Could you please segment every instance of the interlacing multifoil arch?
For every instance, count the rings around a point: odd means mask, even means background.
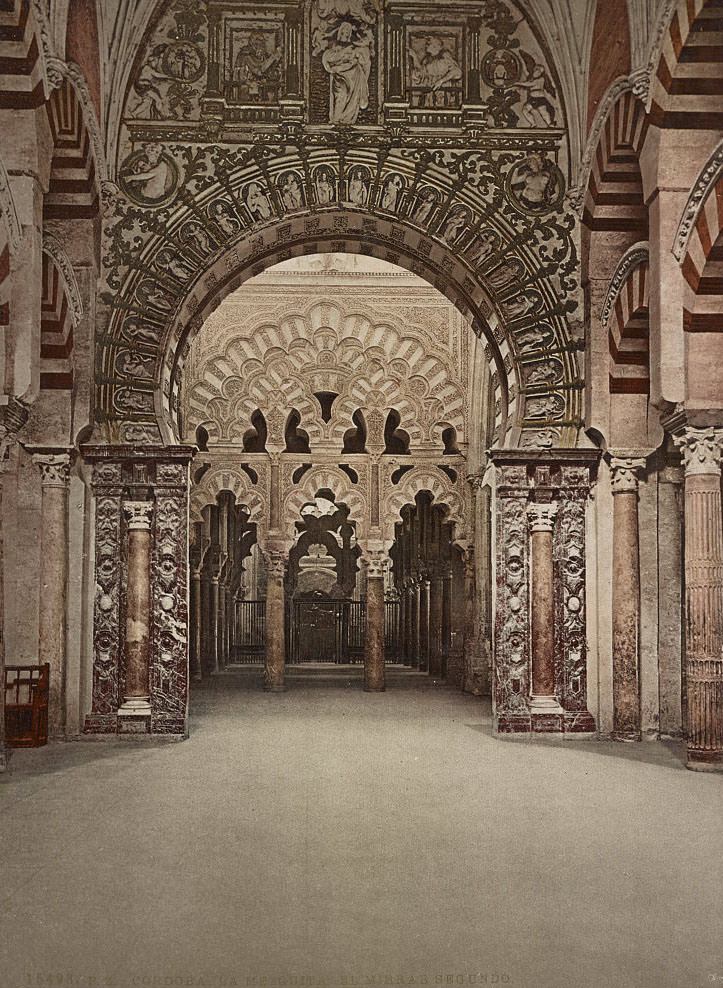
[[[458,307],[485,342],[496,399],[495,441],[512,446],[568,446],[576,443],[582,415],[581,313],[576,282],[578,260],[576,220],[565,201],[567,154],[562,128],[564,108],[536,116],[525,99],[522,118],[501,79],[525,62],[537,81],[542,76],[527,51],[516,54],[514,33],[523,21],[512,18],[507,6],[496,1],[482,4],[479,30],[499,60],[491,98],[478,101],[479,121],[464,128],[459,114],[451,130],[415,134],[407,123],[361,116],[358,123],[305,127],[300,117],[282,113],[274,127],[232,127],[201,99],[198,122],[169,98],[181,99],[182,82],[169,86],[162,111],[142,70],[154,57],[168,60],[181,41],[166,42],[161,54],[152,31],[130,85],[116,168],[120,192],[105,226],[105,286],[97,355],[97,413],[105,440],[136,443],[173,442],[177,436],[178,398],[186,353],[205,318],[229,292],[273,263],[307,252],[346,251],[371,254],[410,269],[434,285]],[[193,17],[199,39],[207,37],[203,9]],[[395,28],[380,10],[379,35]],[[550,97],[538,97],[534,104],[554,110]],[[201,72],[200,45],[195,45],[195,71]],[[424,124],[431,115],[418,114],[410,122]],[[506,111],[498,101],[507,94]]]

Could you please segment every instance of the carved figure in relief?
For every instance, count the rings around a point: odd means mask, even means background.
[[[361,112],[369,106],[369,78],[374,38],[373,31],[374,9],[368,0],[315,0],[312,10],[312,50],[314,55],[320,55],[323,67],[330,76],[329,122],[333,124],[355,124]]]
[[[527,327],[515,333],[515,337],[517,342],[520,347],[550,346],[552,344],[554,337],[552,330],[547,324],[539,324],[541,325]]]
[[[154,361],[152,357],[143,357],[130,351],[123,351],[119,356],[117,360],[117,367],[120,373],[130,377],[148,381],[153,380],[153,369]]]
[[[509,187],[513,196],[524,207],[533,212],[543,212],[550,208],[560,199],[562,192],[562,181],[555,164],[539,153],[533,151],[521,162],[514,166],[509,175]]]
[[[504,262],[489,273],[486,278],[490,285],[498,291],[511,284],[516,280],[522,278],[525,273],[525,268],[523,263],[517,258],[507,258]]]
[[[148,143],[141,154],[133,155],[128,161],[126,167],[121,173],[121,183],[142,202],[157,203],[164,199],[172,192],[176,179],[172,163],[163,153],[162,146]]]
[[[428,186],[421,189],[418,195],[417,200],[412,213],[412,219],[418,224],[423,225],[428,219],[436,204],[438,196],[436,190]]]
[[[381,208],[392,212],[396,210],[399,197],[404,185],[403,179],[398,175],[391,175],[386,180],[383,186],[381,201]]]
[[[368,182],[369,180],[367,170],[360,166],[356,166],[350,170],[348,184],[348,198],[351,203],[361,206],[366,203],[368,194]]]
[[[148,279],[140,283],[136,291],[137,298],[141,303],[165,312],[170,310],[172,304],[172,300],[168,293],[163,290],[159,285]]]
[[[549,127],[554,126],[555,111],[549,97],[555,97],[556,92],[543,64],[535,62],[534,58],[526,52],[522,51],[521,55],[527,68],[527,80],[515,82],[515,88],[523,90],[524,100],[521,111],[523,117],[530,127]]]
[[[553,361],[548,360],[535,365],[529,368],[526,378],[526,384],[540,384],[542,383],[551,384],[561,377],[561,368],[559,364]]]
[[[442,38],[435,36],[421,39],[423,46],[422,52],[412,44],[409,48],[411,88],[421,90],[417,95],[417,105],[430,106],[443,106],[448,104],[447,95],[443,90],[452,84],[460,82],[462,75],[461,67],[446,46]],[[455,96],[458,87],[453,86]]]
[[[280,67],[281,49],[268,50],[266,34],[262,31],[252,31],[238,51],[235,58],[232,71],[233,82],[239,86],[239,97],[242,102],[266,101],[269,94],[269,86],[274,93],[281,80],[281,72]],[[273,35],[269,38],[273,43]]]
[[[168,44],[159,44],[152,48],[146,61],[141,68],[138,77],[133,85],[133,97],[129,102],[128,113],[134,117],[154,120],[161,119],[167,114],[163,95],[159,87],[160,83],[168,81],[162,63]]]
[[[213,250],[209,236],[200,222],[195,220],[191,220],[182,226],[180,232],[181,239],[185,244],[190,244],[203,254],[208,254]]]
[[[521,74],[521,68],[516,56],[510,49],[492,49],[484,58],[481,66],[484,79],[492,88],[503,88],[511,86],[517,82]]]
[[[193,273],[192,268],[176,253],[168,248],[163,248],[157,254],[154,262],[156,267],[169,273],[180,281],[185,282]]]
[[[530,418],[559,418],[563,411],[564,407],[564,399],[559,395],[554,393],[549,395],[538,397],[528,400],[525,411],[525,417]]]
[[[322,166],[315,171],[315,185],[317,202],[320,204],[327,204],[335,201],[336,196],[335,183],[335,177],[333,171],[329,168]]]
[[[217,200],[210,204],[208,211],[209,215],[223,232],[229,236],[234,236],[240,229],[240,223],[233,215],[231,207],[223,200]]]
[[[304,203],[303,191],[298,176],[293,172],[289,172],[281,179],[281,191],[282,199],[287,210],[295,210],[303,207]]]
[[[503,303],[503,308],[508,319],[517,319],[522,317],[533,311],[542,304],[542,300],[540,294],[535,291],[526,291]]]
[[[452,243],[458,236],[469,219],[469,211],[463,206],[458,205],[453,208],[448,215],[441,231],[441,235],[448,243]]]
[[[488,229],[484,229],[479,233],[477,237],[470,246],[468,253],[470,260],[476,264],[480,264],[492,253],[499,247],[500,239],[496,231]]]
[[[124,321],[123,328],[123,332],[126,337],[133,342],[138,342],[153,345],[159,343],[159,333],[157,329],[149,325],[136,317],[130,317]]]
[[[272,214],[271,206],[268,198],[258,183],[253,182],[247,187],[245,201],[248,209],[254,219],[261,221],[269,219]]]

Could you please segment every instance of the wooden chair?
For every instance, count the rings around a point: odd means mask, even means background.
[[[6,666],[4,688],[6,742],[12,747],[35,747],[47,744],[48,721],[49,662],[39,666]]]

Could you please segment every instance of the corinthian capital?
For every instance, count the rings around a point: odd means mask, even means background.
[[[685,471],[686,476],[710,474],[721,476],[721,458],[723,447],[723,429],[710,427],[706,428],[686,427],[681,435],[673,437],[675,445],[679,448],[684,459]]]
[[[288,556],[283,550],[265,549],[263,553],[268,578],[279,584],[283,583]]]
[[[49,487],[66,488],[69,482],[70,470],[70,456],[66,453],[60,454],[34,454],[32,458],[41,471],[41,483],[43,487]]]
[[[552,532],[556,515],[558,510],[558,506],[556,502],[548,502],[544,503],[532,503],[527,506],[527,515],[531,532]]]
[[[387,562],[387,558],[386,553],[382,550],[367,550],[364,555],[363,558],[367,568],[367,578],[383,578],[385,566]]]
[[[639,473],[644,470],[646,461],[644,457],[620,456],[611,456],[610,461],[612,491],[614,495],[621,493],[636,493],[638,488]]]
[[[125,501],[123,505],[124,516],[129,530],[144,531],[149,531],[151,527],[153,515],[153,502],[143,501]]]

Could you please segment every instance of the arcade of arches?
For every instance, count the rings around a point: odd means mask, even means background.
[[[720,0],[558,0],[539,6],[510,0],[248,0],[143,0],[4,0],[0,5],[0,115],[6,135],[0,154],[0,361],[2,658],[7,668],[48,663],[50,738],[187,736],[189,691],[233,666],[258,664],[269,692],[285,688],[286,666],[312,659],[360,666],[366,691],[382,691],[390,662],[491,701],[495,733],[581,734],[628,742],[684,739],[691,770],[723,768],[723,532],[720,509],[723,438],[723,6]]]

